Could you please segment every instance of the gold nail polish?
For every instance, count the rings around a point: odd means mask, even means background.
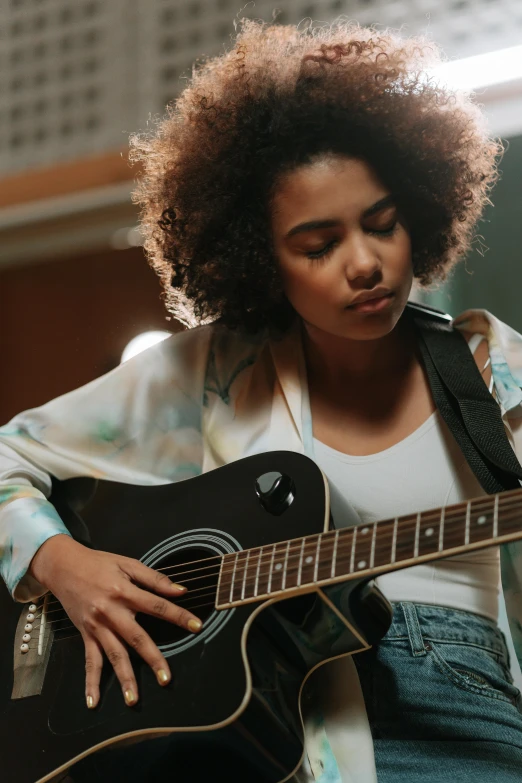
[[[88,695],[87,697],[86,695],[86,701],[88,709],[93,709],[95,705],[94,704],[94,700],[92,696]]]
[[[137,702],[136,697],[134,693],[131,689],[128,689],[124,691],[124,695],[125,701],[128,706],[132,706]]]
[[[195,632],[199,631],[200,630],[202,626],[202,622],[200,620],[192,619],[188,622],[188,627],[190,631]]]
[[[186,592],[187,588],[185,586],[175,583],[171,583],[172,588],[174,588],[183,592]]]
[[[156,673],[157,679],[159,684],[161,685],[166,684],[169,680],[169,676],[166,670],[164,669],[159,669]]]

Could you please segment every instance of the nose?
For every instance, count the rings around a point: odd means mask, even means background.
[[[353,238],[347,247],[343,259],[345,276],[350,283],[360,280],[365,282],[380,275],[382,266],[381,260],[376,252],[375,246],[371,243],[365,235],[359,234]]]

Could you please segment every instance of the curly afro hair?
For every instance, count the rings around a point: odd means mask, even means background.
[[[422,286],[442,278],[474,240],[473,231],[497,176],[497,160],[502,148],[499,142],[488,138],[483,116],[469,95],[438,83],[428,71],[442,60],[438,47],[420,37],[403,39],[394,32],[364,28],[341,17],[328,25],[303,27],[274,25],[243,19],[229,52],[195,65],[190,82],[151,133],[131,135],[131,160],[142,162],[143,172],[132,197],[141,207],[141,224],[146,254],[163,282],[167,306],[177,319],[188,326],[219,319],[225,326],[253,331],[268,327],[283,331],[295,315],[283,294],[271,236],[270,203],[280,175],[323,154],[332,153],[366,160],[394,195],[411,233],[414,274]]]

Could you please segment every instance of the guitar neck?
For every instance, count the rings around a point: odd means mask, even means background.
[[[319,534],[240,551],[223,557],[219,581],[216,608],[221,609],[270,598],[309,592],[319,586],[325,586],[354,579],[375,577],[392,571],[522,538],[522,488],[474,499],[467,502],[353,527],[329,531]]]

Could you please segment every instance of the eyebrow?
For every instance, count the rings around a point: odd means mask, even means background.
[[[285,234],[284,238],[287,239],[299,233],[325,228],[329,228],[339,225],[340,221],[335,219],[329,219],[327,220],[315,220],[309,221],[296,225]],[[376,202],[364,211],[362,217],[367,218],[379,212],[385,208],[395,203],[395,197],[391,194],[384,197]]]

